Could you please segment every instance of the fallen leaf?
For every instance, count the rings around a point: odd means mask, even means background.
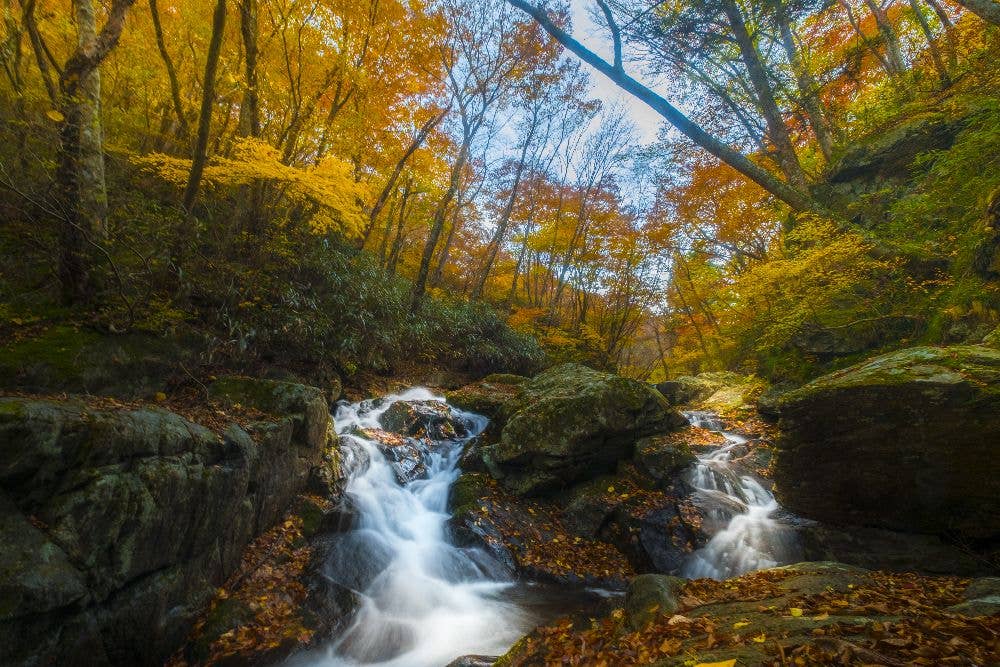
[[[736,659],[732,659],[728,660],[720,661],[708,663],[698,663],[693,667],[734,667],[736,664]]]
[[[766,634],[763,632],[758,635],[752,637],[752,641],[756,643],[764,643],[766,640]]]
[[[790,615],[794,617],[799,617],[803,615],[803,610],[800,608],[793,607],[789,609],[789,611]]]

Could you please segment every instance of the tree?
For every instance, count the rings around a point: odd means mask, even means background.
[[[611,32],[616,56],[613,63],[609,63],[588,49],[555,23],[543,8],[531,4],[525,0],[507,0],[514,6],[530,15],[559,43],[634,96],[647,104],[697,145],[732,167],[796,210],[801,211],[825,211],[825,207],[815,200],[811,194],[799,185],[783,181],[706,131],[664,98],[626,73],[622,61],[621,33],[607,5],[602,2]]]
[[[74,0],[74,16],[77,27],[76,48],[65,64],[59,77],[61,130],[56,182],[59,187],[62,221],[59,275],[64,303],[71,304],[87,301],[92,297],[91,271],[84,248],[94,238],[106,235],[107,198],[101,117],[101,84],[99,66],[119,41],[128,10],[136,0],[114,0],[104,25],[98,33],[96,14],[92,0]]]

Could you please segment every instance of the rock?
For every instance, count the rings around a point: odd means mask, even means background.
[[[642,629],[654,616],[661,614],[672,614],[680,608],[680,592],[686,580],[678,577],[654,574],[644,574],[636,577],[630,581],[625,598],[625,616],[627,624],[634,630]]]
[[[246,430],[234,424],[220,435],[163,409],[98,409],[82,402],[38,400],[0,397],[0,639],[0,664],[79,664],[79,656],[87,655],[87,664],[161,664],[181,643],[218,586],[238,567],[246,544],[281,518],[297,494],[305,489],[326,451],[326,420],[321,420],[324,438],[315,438],[309,402],[294,403],[301,410],[249,425]]]
[[[449,663],[446,667],[492,667],[498,658],[497,656],[471,655],[462,656]]]
[[[525,377],[511,374],[492,374],[477,382],[446,393],[448,403],[462,410],[486,416],[501,427],[505,418],[504,414],[506,405],[517,395],[519,387],[529,380]]]
[[[930,574],[974,575],[989,569],[989,565],[966,549],[947,543],[938,536],[900,532],[859,526],[831,526],[815,522],[805,521],[796,526],[796,532],[803,556],[807,560],[837,561],[865,568],[906,572],[920,572]]]
[[[691,448],[686,442],[670,436],[653,436],[637,440],[635,447],[635,461],[642,470],[658,481],[668,480],[675,476],[697,460],[697,458]]]
[[[314,387],[288,382],[237,377],[227,377],[215,381],[208,388],[210,398],[224,404],[251,407],[273,415],[289,415],[293,420],[297,437],[304,441],[310,448],[321,448],[327,439],[330,419],[328,403],[322,391]]]
[[[364,435],[375,442],[379,450],[389,462],[400,484],[405,484],[427,475],[426,460],[429,453],[426,447],[421,441],[394,433],[373,429],[365,429]]]
[[[448,405],[437,401],[399,401],[394,403],[380,416],[379,421],[385,430],[405,436],[426,437],[436,441],[456,439],[467,435],[468,430],[464,423],[453,416]]]
[[[990,539],[1000,535],[1000,457],[996,456],[995,443],[1000,441],[1000,350],[981,346],[955,346],[942,348],[918,347],[879,356],[847,369],[820,378],[779,398],[776,407],[783,433],[778,442],[775,475],[779,500],[792,512],[830,524],[868,526],[906,532],[956,535],[971,539]]]
[[[674,430],[686,424],[684,417],[670,407],[663,397],[649,385],[574,364],[564,364],[550,369],[521,385],[518,394],[504,409],[509,416],[497,442],[482,447],[483,459],[489,471],[509,489],[517,494],[530,495],[545,493],[613,470],[617,462],[632,455],[635,441],[641,437]]]
[[[964,601],[947,609],[949,612],[966,616],[980,617],[985,616],[994,616],[1000,613],[1000,577],[983,577],[972,581],[963,596]]]
[[[163,337],[140,333],[113,336],[67,325],[56,325],[48,328],[34,336],[0,343],[0,387],[43,393],[62,392],[118,396],[127,398],[152,397],[166,388],[170,382],[188,378],[184,368],[196,369],[205,344],[193,336]]]

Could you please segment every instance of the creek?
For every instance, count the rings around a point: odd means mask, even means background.
[[[294,659],[290,664],[329,667],[442,667],[461,655],[500,655],[531,628],[561,615],[597,608],[606,592],[591,590],[559,590],[552,586],[520,581],[482,548],[456,545],[449,529],[448,495],[460,473],[458,461],[465,444],[486,429],[487,418],[451,408],[452,422],[460,426],[451,437],[421,439],[420,461],[392,460],[366,430],[383,428],[379,418],[397,401],[445,401],[425,388],[414,388],[398,394],[352,404],[341,404],[333,416],[351,474],[346,489],[356,517],[352,528],[338,535],[326,563],[325,576],[359,594],[360,604],[345,630],[323,649]],[[719,529],[705,546],[693,553],[684,567],[684,576],[722,578],[785,561],[784,527],[770,516],[778,507],[772,495],[753,476],[741,473],[730,459],[735,449],[746,443],[739,435],[728,433],[709,414],[691,413],[691,422],[723,433],[727,444],[699,458],[688,479]],[[401,469],[412,472],[416,464],[426,469],[408,479]]]

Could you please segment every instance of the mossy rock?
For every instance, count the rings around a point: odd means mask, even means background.
[[[688,423],[652,386],[623,377],[594,370],[578,364],[564,364],[552,368],[519,386],[517,394],[503,407],[507,418],[498,442],[483,446],[483,460],[490,472],[511,491],[520,495],[533,495],[552,491],[613,471],[619,461],[631,457],[635,441],[644,436],[675,430]]]
[[[645,574],[634,578],[630,581],[625,598],[625,613],[626,623],[634,630],[642,628],[658,614],[672,614],[680,608],[680,591],[687,580],[677,577],[654,574]]]
[[[478,506],[481,499],[489,495],[491,483],[490,477],[486,473],[468,472],[462,474],[451,487],[448,506],[455,517],[460,517],[475,510]]]
[[[501,427],[505,419],[505,410],[510,401],[517,395],[518,388],[526,382],[528,378],[512,374],[492,374],[477,382],[446,393],[445,397],[450,405],[465,411],[486,416],[492,420],[494,427]]]
[[[697,458],[689,444],[676,438],[668,436],[653,436],[637,440],[635,447],[635,459],[637,463],[645,472],[658,481],[669,480],[695,462]]]
[[[165,388],[169,381],[181,373],[180,368],[185,363],[195,368],[202,346],[192,338],[164,338],[139,333],[111,336],[67,325],[55,325],[32,337],[19,340],[0,346],[0,387],[41,392],[54,391],[118,396],[127,398],[151,396]]]
[[[209,398],[225,405],[254,408],[278,417],[292,417],[296,425],[296,433],[311,449],[322,450],[326,444],[330,417],[326,396],[319,388],[295,383],[233,376],[218,379],[208,386]]]
[[[996,457],[995,444],[1000,441],[1000,350],[983,346],[915,347],[876,357],[855,366],[824,376],[781,396],[775,406],[783,433],[777,444],[775,475],[779,499],[785,507],[806,517],[834,524],[870,526],[894,530],[987,539],[1000,535],[1000,457]]]

